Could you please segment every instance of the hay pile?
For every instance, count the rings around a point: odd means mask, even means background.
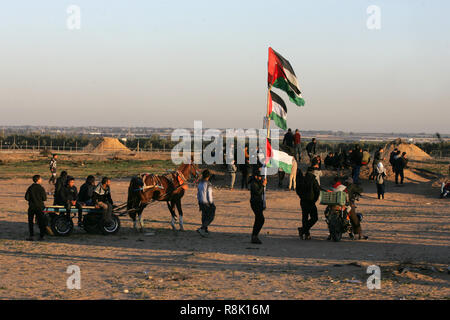
[[[97,153],[112,153],[110,152],[117,153],[129,152],[131,151],[116,138],[104,137],[100,139],[88,144],[83,150],[85,151]]]
[[[432,157],[421,149],[415,145],[411,143],[406,143],[401,140],[402,139],[397,139],[387,144],[385,148],[384,149],[384,156],[388,162],[390,154],[395,148],[397,148],[402,152],[406,152],[406,155],[408,159],[417,160],[423,160],[432,159]]]

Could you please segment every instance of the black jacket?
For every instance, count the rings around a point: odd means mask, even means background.
[[[72,187],[66,186],[62,189],[61,194],[61,205],[65,205],[70,202],[73,201],[77,201],[78,199],[78,192],[76,187],[74,186]]]
[[[92,199],[95,187],[94,185],[88,183],[84,183],[80,188],[80,191],[78,196],[78,200],[81,202],[85,203],[90,200]]]
[[[396,171],[403,170],[407,165],[407,159],[403,157],[400,157],[395,160],[394,161],[394,167]]]
[[[251,195],[250,202],[255,203],[261,204],[263,203],[263,199],[264,187],[262,181],[264,180],[258,180],[252,177],[250,180],[250,189]]]
[[[58,177],[55,183],[54,203],[54,205],[58,205],[64,202],[62,193],[65,185],[66,185],[67,177]]]
[[[355,165],[361,165],[363,156],[363,153],[359,150],[353,150],[352,155],[352,164]]]
[[[98,202],[109,203],[112,205],[113,203],[111,196],[110,188],[108,186],[106,190],[103,189],[101,184],[100,182],[94,190],[92,198],[94,204],[98,204]]]
[[[297,178],[296,187],[296,191],[302,201],[315,203],[319,199],[320,193],[320,187],[314,174],[313,173],[314,169],[310,167],[307,171],[303,178],[298,173]]]
[[[31,209],[38,209],[43,210],[45,206],[44,203],[47,199],[46,193],[44,188],[39,184],[35,183],[33,183],[27,190],[25,196],[25,198],[28,202],[30,210]]]
[[[287,132],[284,136],[283,140],[283,144],[288,145],[286,146],[293,147],[294,145],[294,134],[293,136],[292,132]]]
[[[314,154],[316,153],[316,144],[312,142],[309,142],[306,147],[306,149],[307,153]]]

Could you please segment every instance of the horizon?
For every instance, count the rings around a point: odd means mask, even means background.
[[[0,62],[0,107],[2,111],[0,125],[34,126],[191,128],[195,120],[202,119],[206,128],[261,128],[266,109],[267,87],[267,51],[270,45],[290,62],[297,75],[306,105],[298,108],[283,94],[288,110],[288,127],[309,131],[334,131],[366,133],[405,133],[448,134],[450,70],[450,38],[444,31],[450,29],[450,22],[446,16],[450,3],[445,1],[350,1],[343,3],[332,0],[314,2],[285,0],[277,3],[277,7],[285,7],[282,19],[273,24],[273,3],[269,1],[213,3],[206,1],[161,3],[114,1],[75,1],[80,10],[80,29],[68,29],[67,23],[72,14],[68,12],[69,4],[46,1],[31,3],[21,0],[3,4],[0,14],[0,32],[6,49]],[[380,29],[368,29],[367,24],[370,15],[367,11],[372,4],[380,8]]]

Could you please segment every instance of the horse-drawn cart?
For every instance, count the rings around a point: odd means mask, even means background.
[[[120,228],[120,220],[118,215],[113,212],[111,225],[106,225],[103,220],[102,215],[102,210],[94,207],[95,206],[85,206],[83,209],[82,225],[84,230],[89,233],[101,233],[105,235],[116,234]],[[72,233],[74,226],[72,219],[78,216],[78,209],[72,208],[70,213],[67,213],[65,207],[56,205],[44,207],[44,213],[47,217],[48,222],[54,234],[58,236],[67,236]]]

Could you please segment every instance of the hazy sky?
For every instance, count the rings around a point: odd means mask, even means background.
[[[267,74],[267,50],[270,45],[290,61],[299,79],[306,105],[303,109],[289,102],[285,94],[280,94],[288,104],[288,126],[293,128],[354,131],[450,133],[450,1],[427,0],[423,1],[406,0],[372,1],[357,0],[313,1],[252,1],[248,0],[206,1],[54,0],[2,1],[0,8],[0,125],[72,125],[192,127],[194,120],[203,120],[204,127],[261,127],[266,108]],[[79,5],[81,12],[81,30],[69,30],[66,25],[68,5]],[[365,24],[369,16],[365,10],[371,4],[381,8],[381,30],[369,30]]]

